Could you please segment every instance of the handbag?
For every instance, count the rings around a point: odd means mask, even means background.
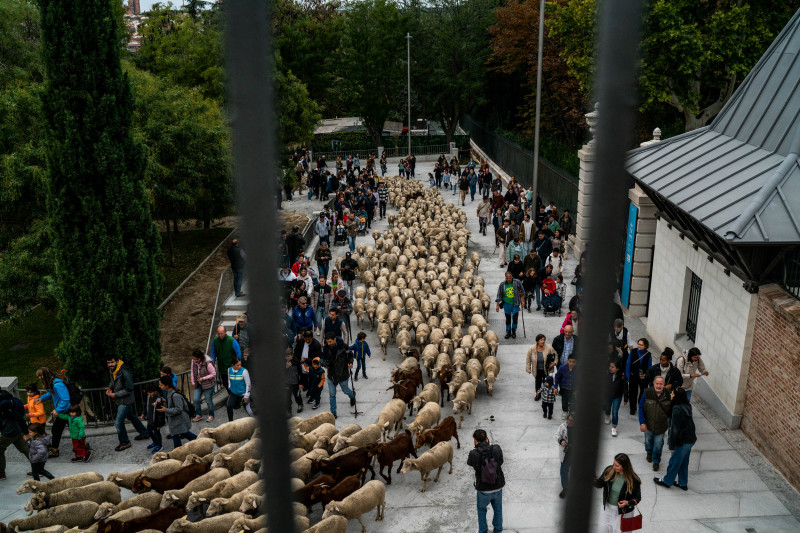
[[[637,506],[635,504],[635,512],[639,512],[638,516],[625,517],[624,513],[620,518],[620,532],[627,532],[641,530],[642,528],[643,517]]]

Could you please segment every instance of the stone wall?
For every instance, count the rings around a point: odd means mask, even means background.
[[[694,393],[705,399],[729,427],[737,428],[741,420],[758,297],[743,289],[743,281],[733,274],[724,274],[724,267],[715,261],[711,263],[702,248],[695,250],[689,237],[680,238],[681,233],[677,227],[669,228],[667,222],[660,218],[657,223],[647,331],[656,345],[672,347],[678,355],[686,348],[695,345],[700,349],[710,375],[697,381]],[[702,286],[697,327],[696,341],[692,344],[685,336],[685,329],[690,281],[692,271],[702,279]]]
[[[798,387],[797,372],[800,367],[800,302],[775,284],[761,287],[758,297],[757,312],[742,423],[742,429],[763,454],[784,474],[795,487],[800,488],[800,409],[800,393]]]

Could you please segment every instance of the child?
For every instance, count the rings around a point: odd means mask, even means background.
[[[557,292],[563,303],[566,297],[567,287],[563,279],[563,275],[558,273],[557,278],[557,282],[556,284],[557,288]]]
[[[607,379],[611,382],[608,388],[608,395],[605,408],[605,424],[611,422],[612,426],[611,433],[613,437],[617,437],[618,414],[621,403],[628,404],[628,389],[627,382],[623,366],[620,360],[616,360],[609,363],[609,370]]]
[[[169,428],[175,449],[181,446],[181,439],[185,439],[189,441],[194,440],[198,437],[190,431],[192,422],[189,416],[189,409],[187,401],[182,395],[176,392],[172,380],[168,374],[159,378],[159,388],[163,391],[166,396],[166,403],[156,408],[156,412],[163,413],[169,423]]]
[[[29,458],[32,469],[32,476],[34,480],[39,481],[41,475],[51,480],[55,477],[44,468],[48,457],[48,451],[51,441],[50,436],[45,434],[45,425],[40,423],[32,423],[29,427],[29,433],[24,438],[29,443]]]
[[[70,436],[72,440],[74,455],[71,462],[88,462],[91,456],[91,452],[86,443],[85,425],[82,415],[82,411],[79,405],[71,405],[68,411],[69,419],[68,423],[69,427]]]
[[[165,366],[160,370],[160,376],[170,376],[173,384],[173,388],[177,388],[178,384],[178,380],[177,376],[171,369],[171,367]]]
[[[548,375],[545,379],[543,384],[537,393],[541,396],[543,414],[543,418],[552,419],[553,410],[555,399],[555,394],[553,384],[554,382],[553,377]]]
[[[356,342],[348,348],[353,351],[356,362],[356,368],[354,376],[354,380],[357,381],[359,370],[362,370],[364,379],[368,379],[366,372],[365,355],[371,359],[371,353],[370,348],[366,341],[366,333],[362,331],[363,332],[358,333]]]
[[[162,406],[164,400],[159,396],[159,386],[152,382],[145,385],[145,391],[147,394],[146,413],[140,417],[147,422],[147,428],[153,442],[146,447],[153,454],[161,450],[163,446],[162,437],[159,429],[165,425],[165,414],[157,410]]]
[[[291,349],[287,349],[285,357],[286,373],[287,373],[286,388],[287,414],[290,418],[292,415],[292,399],[294,399],[298,406],[297,410],[298,414],[303,411],[302,394],[301,392],[303,387],[301,383],[298,371],[300,369],[292,362],[293,354]]]
[[[41,394],[36,383],[32,383],[26,388],[27,396],[27,403],[25,407],[29,419],[31,423],[36,423],[45,424],[47,417],[45,413],[44,406],[40,399]]]
[[[308,373],[309,403],[314,403],[312,409],[317,410],[320,406],[320,402],[321,394],[325,380],[325,372],[321,365],[319,357],[315,357],[312,361],[309,369],[307,363],[304,365]]]

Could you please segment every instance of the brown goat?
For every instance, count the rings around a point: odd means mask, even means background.
[[[347,476],[334,486],[330,486],[326,484],[319,484],[314,487],[313,496],[320,499],[324,508],[332,500],[340,501],[354,492],[361,487],[361,475]]]
[[[380,466],[379,473],[387,482],[387,486],[391,484],[391,475],[394,461],[401,460],[396,473],[399,473],[404,460],[410,455],[417,459],[417,455],[413,445],[412,435],[407,429],[398,435],[388,443],[378,443],[367,445],[370,457],[377,457]],[[388,477],[383,474],[383,469],[388,466]]]
[[[438,376],[440,391],[440,406],[444,406],[444,398],[446,392],[448,403],[451,399],[448,385],[452,379],[453,375],[452,366],[449,364],[444,364],[441,369]]]
[[[304,504],[309,511],[310,511],[314,504],[321,500],[315,496],[316,486],[322,484],[332,486],[336,483],[333,477],[329,475],[321,475],[305,485],[305,486],[295,491],[294,501]]]
[[[418,361],[420,360],[420,354],[418,350],[414,348],[411,348],[405,353],[406,357],[412,357]]]
[[[433,448],[437,443],[448,441],[455,437],[457,441],[457,448],[460,449],[460,443],[457,431],[457,425],[453,416],[448,416],[436,426],[430,429],[417,433],[416,449],[426,446]]]
[[[423,376],[420,368],[415,368],[412,370],[402,370],[398,369],[392,370],[391,375],[392,376],[391,381],[394,383],[399,383],[403,381],[411,381],[415,387],[414,391],[423,384]]]
[[[200,463],[194,463],[183,467],[174,473],[158,478],[151,478],[148,476],[141,476],[136,479],[131,490],[135,493],[147,488],[163,494],[166,490],[175,490],[184,488],[190,482],[208,472],[211,465]]]
[[[366,469],[369,469],[372,475],[371,479],[374,479],[376,474],[371,464],[371,459],[366,446],[355,450],[347,454],[330,458],[320,458],[315,461],[321,473],[331,475],[338,482],[348,476],[356,475],[360,473],[363,483],[366,477]]]
[[[186,509],[182,506],[171,506],[159,510],[147,516],[124,521],[114,520],[105,521],[103,520],[99,521],[97,531],[100,533],[135,533],[145,530],[152,530],[165,531],[176,520],[186,515]]]
[[[413,382],[409,380],[406,380],[395,384],[386,390],[394,390],[393,398],[398,398],[402,400],[407,404],[410,403],[416,394],[417,385]]]

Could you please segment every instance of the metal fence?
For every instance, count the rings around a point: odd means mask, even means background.
[[[411,148],[411,153],[416,156],[425,155],[435,155],[443,153],[449,158],[450,144],[437,144],[435,145],[418,146],[412,145]],[[384,150],[388,157],[404,157],[408,155],[408,145],[402,145],[395,147],[385,147]]]
[[[366,163],[369,155],[373,155],[377,160],[378,154],[378,148],[369,148],[371,149],[351,150],[327,151],[316,151],[312,152],[312,156],[313,160],[309,162],[314,166],[320,157],[324,157],[329,170],[333,170],[335,163],[337,157],[341,157],[344,166],[345,157],[349,156],[353,157],[358,155],[360,162],[361,168],[366,170]]]
[[[506,172],[516,177],[518,182],[527,187],[532,185],[534,164],[534,153],[486,128],[470,116],[465,116],[461,122],[461,127],[470,134],[472,140],[498,165]],[[568,208],[573,215],[577,212],[578,186],[578,179],[539,156],[538,192],[546,203],[552,199],[561,210]]]

